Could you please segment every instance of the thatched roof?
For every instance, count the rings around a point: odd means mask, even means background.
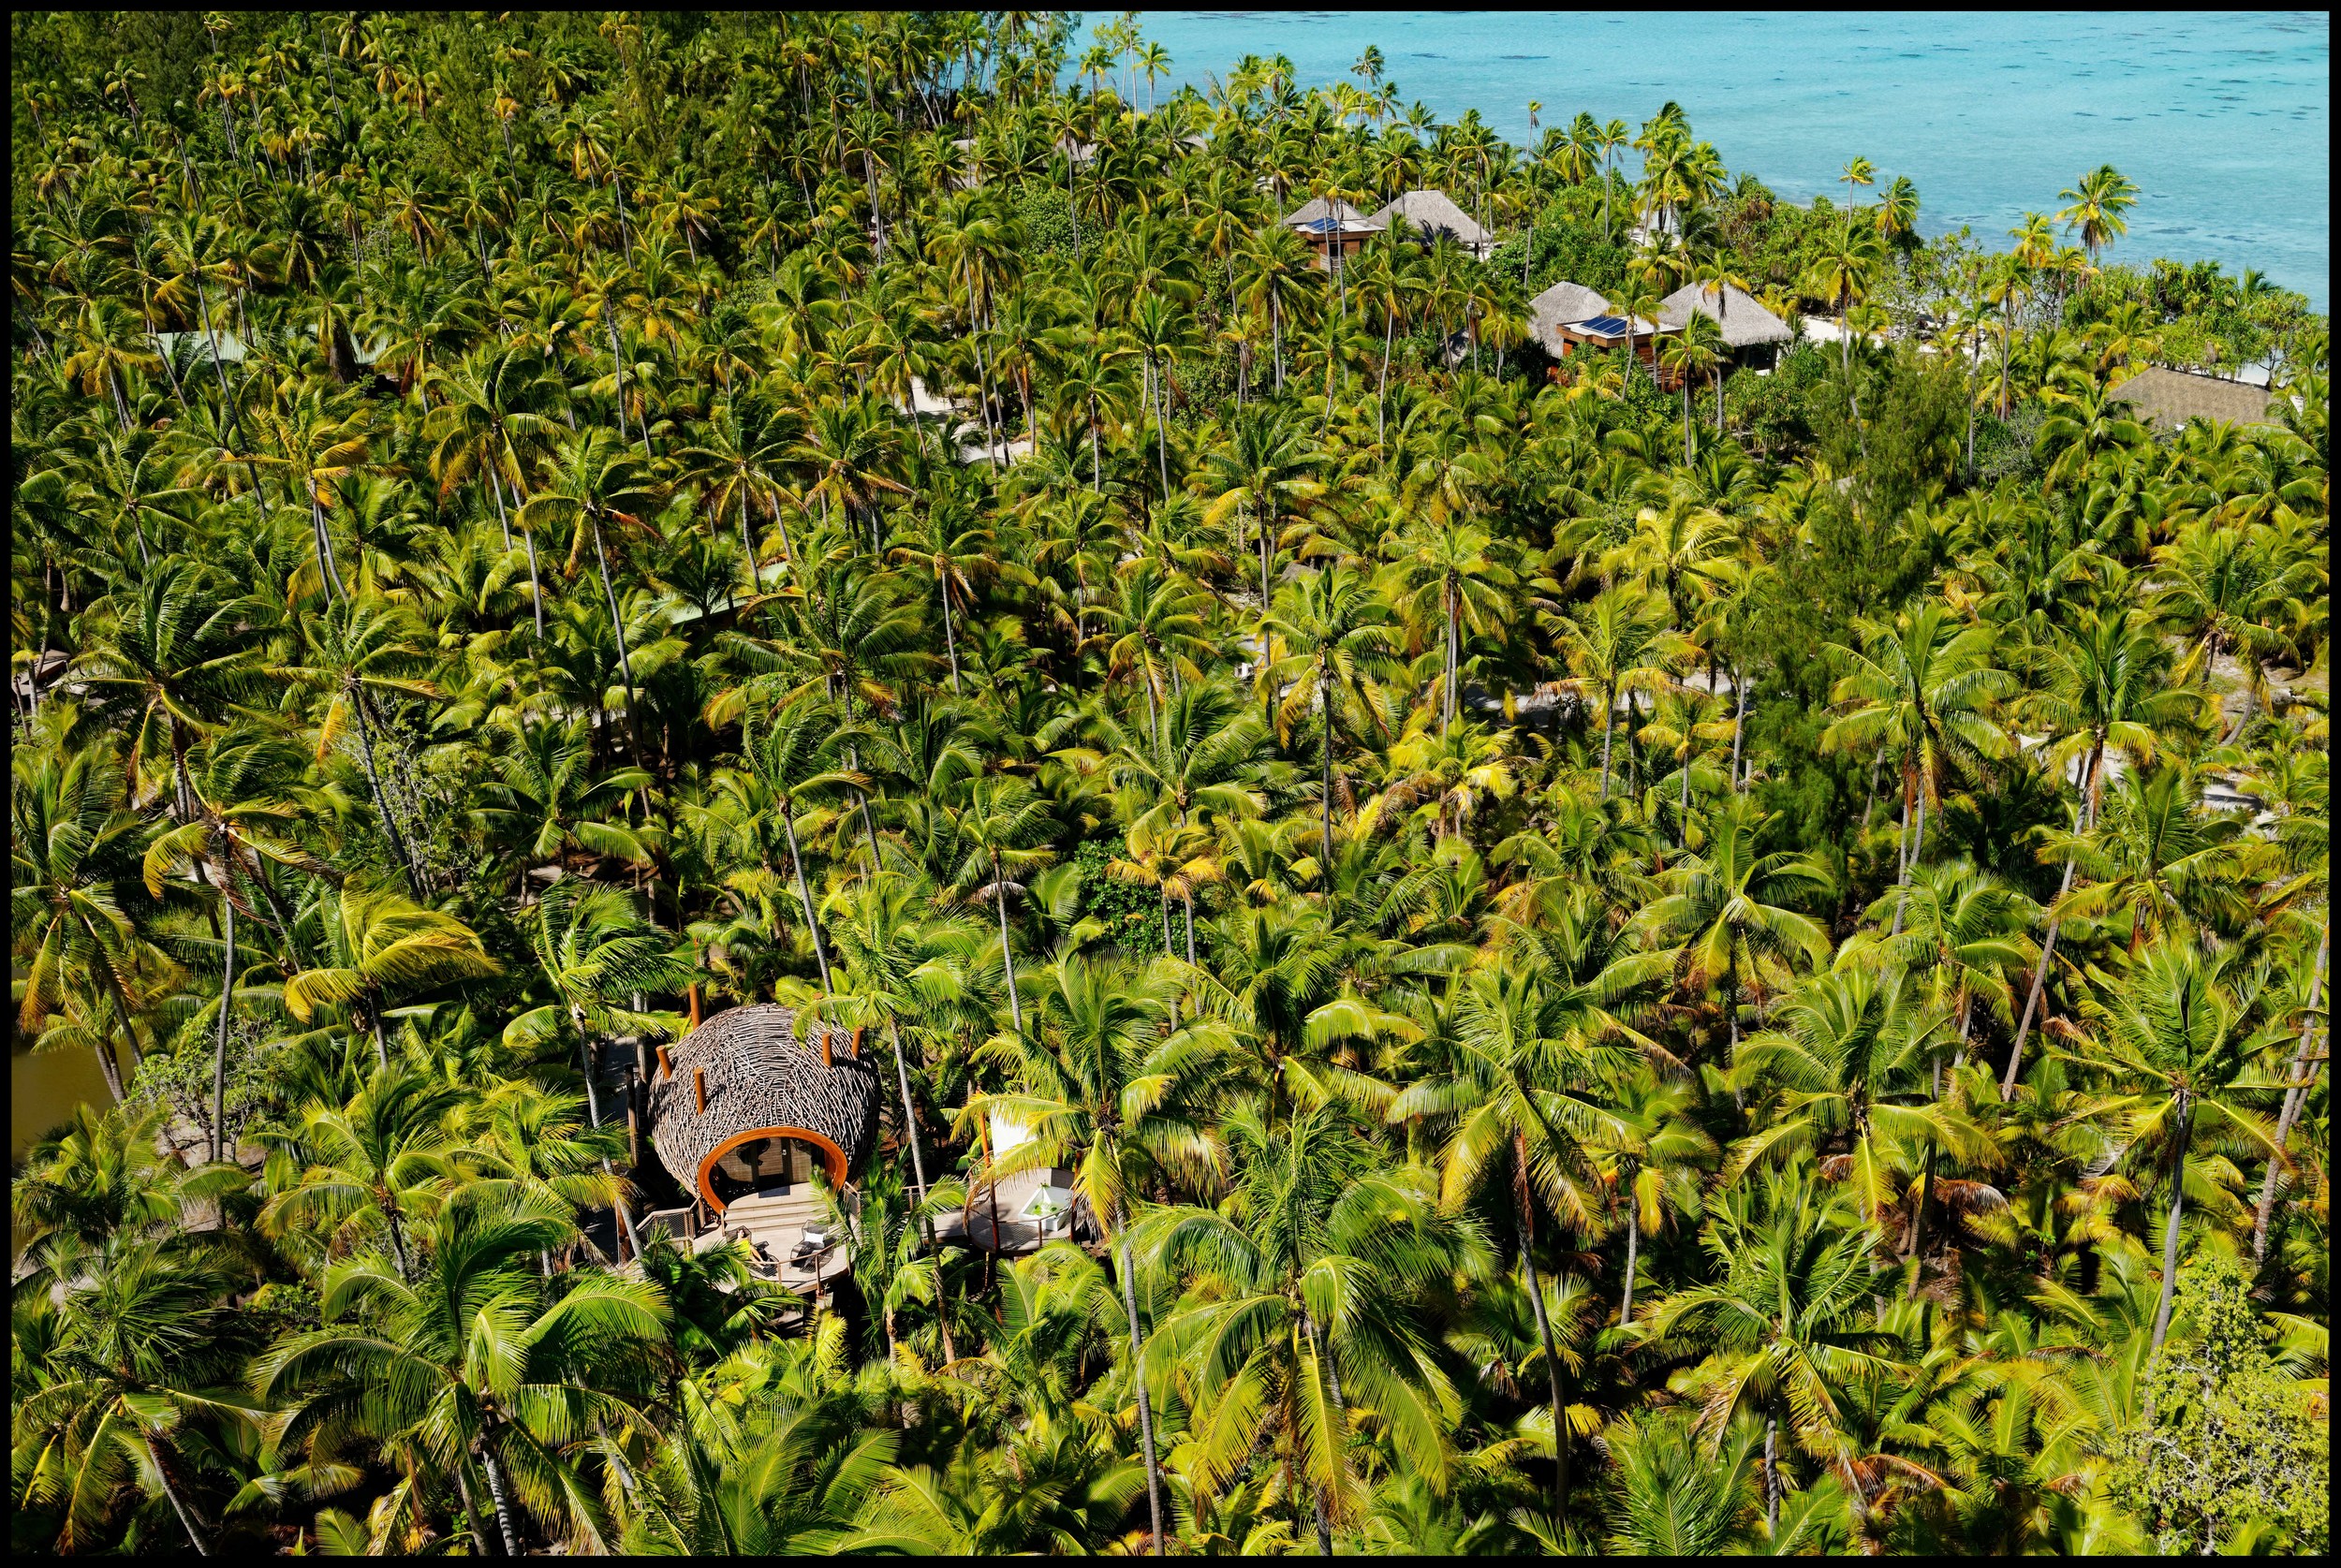
[[[1556,331],[1560,327],[1607,314],[1611,308],[1609,301],[1595,290],[1569,281],[1557,282],[1533,299],[1530,307],[1530,332],[1537,342],[1557,357],[1564,346]]]
[[[2142,371],[2117,386],[2114,396],[2130,403],[2138,418],[2162,431],[2175,430],[2193,418],[2235,424],[2273,423],[2271,394],[2266,388],[2157,366]]]
[[[1406,192],[1373,216],[1373,222],[1386,227],[1393,216],[1404,216],[1411,227],[1426,236],[1449,235],[1459,244],[1472,248],[1489,242],[1494,238],[1441,190],[1424,189]]]
[[[881,1084],[874,1065],[858,1052],[852,1033],[802,1018],[787,1005],[761,1004],[731,1008],[712,1018],[664,1053],[671,1068],[654,1082],[650,1094],[654,1143],[662,1162],[686,1190],[714,1196],[701,1180],[706,1165],[738,1139],[769,1129],[806,1135],[835,1149],[848,1170],[865,1155],[875,1136]]]
[[[1719,321],[1726,344],[1734,349],[1764,344],[1789,343],[1795,337],[1792,330],[1744,290],[1727,285],[1720,292],[1721,300],[1698,282],[1680,288],[1662,301],[1656,319],[1662,330],[1680,331],[1695,312]]]
[[[1318,197],[1311,199],[1284,217],[1280,222],[1288,227],[1300,227],[1329,218],[1338,219],[1346,229],[1381,227],[1376,220],[1370,219],[1356,207],[1336,198]]]

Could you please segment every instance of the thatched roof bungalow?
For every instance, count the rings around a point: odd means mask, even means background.
[[[1565,280],[1549,286],[1530,302],[1530,332],[1533,339],[1556,359],[1565,356],[1572,344],[1560,332],[1567,326],[1609,314],[1612,309],[1607,299],[1592,288]]]
[[[1656,319],[1661,331],[1681,332],[1694,314],[1707,315],[1720,326],[1724,342],[1740,362],[1770,365],[1780,345],[1792,342],[1795,330],[1741,288],[1728,285],[1715,292],[1697,281],[1682,287],[1661,301]]]
[[[2154,365],[2120,383],[2113,390],[2114,397],[2128,403],[2139,419],[2162,432],[2175,431],[2193,419],[2230,424],[2264,424],[2275,422],[2268,388]]]
[[[839,1191],[874,1142],[882,1087],[879,1073],[859,1049],[859,1033],[809,1019],[787,1005],[764,1004],[732,1008],[710,1018],[671,1048],[663,1048],[649,1097],[654,1148],[677,1181],[720,1213],[741,1197],[788,1190],[811,1180],[817,1168]]]
[[[1354,256],[1384,226],[1344,200],[1318,196],[1280,219],[1284,227],[1296,230],[1310,244],[1319,268],[1330,269],[1335,256]]]
[[[1496,239],[1440,189],[1421,189],[1407,192],[1373,215],[1372,222],[1386,228],[1393,218],[1403,217],[1420,240],[1428,244],[1442,237],[1449,238],[1478,259],[1484,260],[1494,248]]]

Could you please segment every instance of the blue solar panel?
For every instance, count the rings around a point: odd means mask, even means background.
[[[1603,315],[1583,322],[1581,330],[1593,335],[1614,336],[1625,335],[1628,330],[1629,324],[1625,318],[1614,315]]]
[[[1329,216],[1304,222],[1301,227],[1308,231],[1320,234],[1334,232],[1341,227],[1340,220]]]

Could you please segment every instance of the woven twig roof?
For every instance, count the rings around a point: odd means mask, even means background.
[[[873,1062],[855,1054],[850,1032],[800,1018],[795,1009],[774,1004],[733,1008],[714,1017],[668,1050],[672,1071],[652,1086],[653,1142],[662,1162],[686,1190],[697,1190],[700,1165],[727,1140],[762,1128],[794,1127],[816,1134],[838,1147],[851,1167],[866,1155],[875,1135],[881,1083]],[[703,1112],[698,1106],[701,1081],[707,1097]],[[823,1043],[828,1044],[832,1062],[822,1061]]]

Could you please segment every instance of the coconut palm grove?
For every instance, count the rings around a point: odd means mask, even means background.
[[[1847,147],[1836,194],[1790,203],[1697,135],[1695,102],[1603,123],[1553,95],[1527,145],[1406,102],[1377,51],[1315,89],[1280,59],[1171,62],[1134,13],[17,13],[11,17],[11,957],[20,1130],[12,1178],[12,1548],[26,1553],[2324,1553],[2329,1548],[2328,318],[2256,272],[2130,254],[2139,184],[2092,154],[2008,234],[1929,233],[1914,183]]]

